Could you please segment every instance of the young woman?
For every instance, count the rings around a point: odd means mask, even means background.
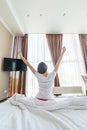
[[[39,92],[37,93],[36,98],[43,101],[47,101],[48,99],[52,99],[53,95],[52,96],[52,91],[54,84],[54,80],[56,75],[56,71],[57,72],[62,59],[65,51],[66,51],[66,49],[64,46],[61,51],[60,57],[59,58],[52,72],[48,74],[47,69],[48,68],[46,64],[43,62],[39,63],[36,71],[31,64],[24,58],[21,52],[18,52],[18,54],[23,61],[30,69],[36,77],[38,81],[39,88]]]

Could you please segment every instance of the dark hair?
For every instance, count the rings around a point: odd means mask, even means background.
[[[43,62],[41,62],[38,64],[37,71],[42,74],[46,72],[47,70],[47,65]]]

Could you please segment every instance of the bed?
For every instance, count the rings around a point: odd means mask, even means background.
[[[78,96],[60,96],[54,100],[48,101],[50,102],[44,101],[39,101],[38,103],[38,100],[30,98],[26,98],[24,95],[16,94],[14,96],[10,98],[6,101],[2,103],[0,103],[0,130],[86,130],[87,124],[87,97],[82,95]]]

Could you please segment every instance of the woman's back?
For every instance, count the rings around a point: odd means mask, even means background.
[[[56,72],[52,71],[54,72],[52,72],[46,76],[44,76],[44,75],[37,72],[35,73],[36,79],[37,77],[39,87],[39,91],[36,97],[39,98],[45,99],[49,99],[52,98],[52,89],[54,85],[54,79],[56,75]]]

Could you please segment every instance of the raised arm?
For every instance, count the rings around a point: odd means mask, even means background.
[[[54,68],[54,71],[57,72],[62,59],[65,51],[66,51],[66,48],[64,46],[61,51],[60,57],[59,58]]]
[[[30,69],[34,74],[36,71],[33,67],[23,56],[21,52],[18,52],[18,54],[23,61]]]

